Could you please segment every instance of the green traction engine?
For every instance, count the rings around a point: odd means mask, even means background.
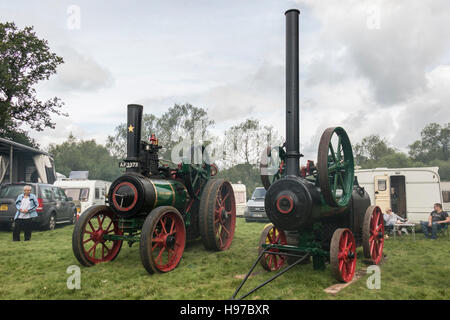
[[[354,162],[351,143],[345,130],[340,127],[331,127],[324,131],[319,142],[317,163],[308,160],[306,166],[300,167],[299,136],[299,62],[298,58],[299,40],[299,11],[294,9],[286,12],[286,140],[283,146],[273,148],[267,147],[260,161],[261,179],[267,191],[265,198],[265,212],[272,223],[265,227],[260,237],[258,258],[233,296],[234,299],[258,262],[268,271],[279,271],[274,276],[240,298],[245,297],[298,264],[312,263],[314,269],[325,269],[328,262],[333,275],[339,282],[350,282],[355,274],[356,260],[356,248],[362,245],[366,261],[373,264],[378,264],[382,258],[384,239],[384,223],[380,208],[371,204],[369,195],[358,183],[354,175]]]
[[[154,133],[149,141],[141,141],[141,127],[143,107],[139,105],[128,105],[127,139],[127,158],[119,165],[127,171],[111,184],[108,197],[109,205],[92,206],[81,215],[74,228],[72,240],[72,245],[75,256],[82,265],[89,266],[114,260],[120,252],[123,242],[127,242],[131,247],[134,242],[139,242],[141,261],[146,270],[151,274],[158,272],[169,272],[178,266],[184,252],[186,241],[200,237],[206,249],[216,251],[228,250],[233,239],[236,219],[236,206],[232,186],[227,180],[211,178],[217,173],[217,167],[209,162],[206,152],[202,146],[191,146],[190,155],[179,164],[165,163],[157,157],[160,147]],[[194,161],[199,158],[203,160]]]

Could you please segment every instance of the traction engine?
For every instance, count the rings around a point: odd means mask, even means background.
[[[364,257],[368,263],[377,264],[382,260],[384,240],[384,223],[380,208],[371,204],[369,195],[358,183],[354,173],[354,162],[351,143],[345,130],[340,127],[327,128],[323,133],[319,143],[317,164],[310,160],[300,169],[299,134],[299,61],[298,57],[299,41],[299,11],[294,9],[286,11],[286,142],[281,146],[265,150],[260,162],[261,180],[267,192],[265,198],[265,211],[271,223],[264,228],[259,241],[259,256],[232,297],[234,299],[258,263],[268,271],[279,271],[278,273],[240,298],[244,298],[298,264],[312,263],[314,269],[324,269],[328,261],[333,275],[339,282],[350,282],[354,276],[356,265],[356,248],[362,245]]]
[[[72,240],[73,252],[78,261],[85,266],[92,266],[98,263],[112,261],[118,256],[124,241],[131,245],[139,241],[140,256],[143,265],[150,274],[170,271],[177,267],[182,257],[187,240],[192,240],[200,237],[206,249],[216,251],[226,250],[230,247],[234,234],[236,218],[236,208],[234,194],[231,184],[225,180],[212,178],[217,172],[217,167],[209,162],[208,155],[202,146],[191,146],[190,155],[177,165],[159,159],[158,153],[161,147],[153,133],[149,142],[141,140],[141,128],[143,108],[141,105],[128,105],[127,142],[127,158],[118,165],[125,169],[125,173],[116,179],[110,186],[108,197],[109,205],[98,205],[90,207],[81,215],[74,228]]]

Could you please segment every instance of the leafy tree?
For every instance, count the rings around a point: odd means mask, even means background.
[[[395,154],[396,150],[388,145],[388,142],[383,138],[378,135],[370,135],[370,136],[363,138],[361,142],[354,145],[353,150],[356,164],[362,166],[360,167],[368,168],[372,167],[373,163],[375,163],[385,156]]]
[[[188,103],[182,105],[176,104],[170,108],[159,118],[152,114],[143,114],[142,139],[147,141],[154,132],[159,140],[159,144],[163,146],[162,153],[163,158],[170,159],[171,151],[173,147],[187,137],[190,137],[192,142],[194,137],[194,125],[198,122],[200,131],[198,134],[208,138],[208,128],[214,124],[214,121],[209,119],[206,111],[202,108],[195,107]],[[113,136],[108,136],[108,140],[106,146],[113,156],[118,158],[122,158],[126,157],[126,142],[127,132],[126,123],[123,123],[115,128],[115,132]],[[205,144],[209,143],[206,140]]]
[[[243,183],[246,187],[247,198],[249,198],[253,192],[256,187],[260,187],[262,186],[259,169],[255,166],[250,164],[238,164],[226,169],[220,170],[216,177],[226,179],[232,183]]]
[[[115,128],[115,134],[112,136],[108,136],[107,139],[106,147],[114,157],[118,159],[122,159],[126,158],[127,134],[127,123],[122,123]],[[152,133],[157,133],[156,124],[158,119],[152,114],[143,114],[142,134],[142,140],[148,140]]]
[[[234,126],[225,132],[225,140],[227,144],[225,147],[226,156],[224,161],[230,166],[234,166],[237,164],[242,163],[255,165],[259,163],[262,152],[266,147],[275,143],[276,145],[280,144],[278,133],[272,126],[261,126],[259,120],[251,119],[246,119],[246,120]]]
[[[29,136],[27,131],[21,129],[15,128],[8,127],[4,128],[0,128],[0,136],[21,144],[36,148],[39,148],[39,144],[37,143],[35,139],[34,139]]]
[[[421,140],[417,140],[409,146],[409,155],[415,160],[424,162],[428,162],[434,160],[448,160],[450,154],[449,150],[450,146],[450,122],[442,126],[436,123],[429,123],[421,132]]]
[[[163,157],[166,159],[170,159],[170,155],[173,147],[187,137],[189,137],[193,143],[194,142],[194,126],[199,125],[195,129],[201,131],[195,133],[201,139],[208,139],[208,128],[214,124],[214,121],[209,119],[208,116],[207,111],[202,108],[195,107],[188,103],[182,105],[176,104],[172,107],[159,118],[157,122],[157,135],[163,147]],[[210,141],[204,141],[203,144],[207,145]]]
[[[259,134],[260,125],[259,120],[250,119],[246,119],[245,121],[239,124],[232,127],[225,133],[226,137],[226,141],[230,143],[229,147],[232,149],[226,153],[230,156],[236,161],[242,160],[246,164],[254,163],[259,155],[259,151],[261,143],[259,140]]]
[[[421,139],[416,141],[409,146],[409,157],[407,154],[400,152],[389,146],[386,140],[376,135],[372,135],[364,138],[360,143],[354,145],[353,149],[356,164],[364,168],[386,167],[393,168],[415,167],[434,166],[439,167],[439,174],[442,181],[450,181],[450,165],[449,154],[450,132],[450,124],[440,125],[436,123],[429,123],[421,132]]]
[[[51,52],[47,40],[37,38],[32,26],[19,29],[13,22],[0,23],[0,134],[4,135],[13,132],[13,128],[18,128],[21,124],[25,123],[31,128],[41,132],[45,127],[54,128],[55,124],[51,118],[51,114],[64,115],[60,109],[63,103],[59,98],[55,97],[43,102],[37,98],[34,86],[40,81],[49,79],[51,75],[55,74],[57,66],[63,62],[62,58]]]
[[[434,160],[429,163],[430,166],[438,166],[439,168],[439,174],[441,181],[450,181],[450,160],[445,161],[443,160]]]
[[[79,141],[71,134],[66,141],[59,145],[51,144],[49,147],[49,153],[54,157],[56,171],[68,176],[71,171],[89,171],[89,178],[111,181],[116,178],[121,174],[121,170],[118,166],[117,160],[111,156],[108,150],[104,146],[96,144],[95,140]]]

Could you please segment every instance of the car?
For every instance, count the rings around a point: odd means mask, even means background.
[[[15,204],[18,195],[22,193],[24,185],[30,185],[32,189],[31,193],[35,194],[38,199],[39,205],[37,209],[38,217],[34,219],[34,227],[45,230],[53,230],[58,223],[75,223],[77,219],[77,210],[71,198],[67,197],[62,189],[49,184],[37,183],[13,183],[11,184],[4,184],[0,186],[0,224],[12,227],[14,217],[17,211]]]
[[[244,217],[246,222],[269,222],[268,218],[265,211],[264,201],[266,193],[265,187],[256,187],[251,197],[247,202],[247,206],[244,213]]]

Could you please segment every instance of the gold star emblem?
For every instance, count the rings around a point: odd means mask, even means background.
[[[134,132],[134,128],[131,124],[128,128],[129,133],[130,132]]]

